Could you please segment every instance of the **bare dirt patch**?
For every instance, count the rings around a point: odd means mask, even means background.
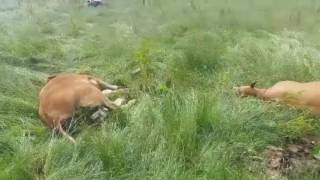
[[[268,146],[264,153],[267,161],[267,174],[272,178],[277,179],[281,179],[296,173],[301,172],[307,172],[310,170],[314,171],[315,170],[320,173],[320,161],[317,156],[315,156],[312,152],[315,147],[320,145],[320,137],[306,137],[294,141],[285,145],[284,147]]]

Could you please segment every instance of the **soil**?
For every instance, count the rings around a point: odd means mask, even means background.
[[[312,151],[314,147],[320,145],[320,137],[305,137],[300,139],[299,139],[285,145],[284,147],[268,146],[265,151],[265,155],[267,163],[267,173],[271,178],[276,179],[281,179],[285,177],[290,176],[295,173],[299,171],[307,171],[309,168],[318,170],[320,174],[320,162],[319,158],[313,155]]]

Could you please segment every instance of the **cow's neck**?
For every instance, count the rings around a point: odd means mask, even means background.
[[[255,88],[255,95],[257,98],[265,100],[269,100],[269,97],[266,96],[266,91],[269,89],[259,88]]]

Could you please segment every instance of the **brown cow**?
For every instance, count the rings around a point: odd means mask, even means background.
[[[320,114],[320,81],[308,82],[305,83],[292,81],[280,81],[274,85],[270,88],[255,88],[256,83],[252,83],[251,85],[245,86],[234,87],[238,95],[243,96],[253,96],[263,100],[270,101],[282,102],[296,107],[303,108],[307,108],[311,110],[314,114]]]
[[[65,73],[61,73],[63,74],[53,75],[48,77],[47,83],[41,90],[39,94],[39,114],[41,119],[49,128],[56,129],[72,142],[75,143],[75,140],[69,135],[66,132],[63,128],[63,126],[73,115],[76,109],[80,107],[106,107],[110,109],[115,109],[117,106],[105,96],[102,92],[102,90],[107,89],[116,89],[119,87],[112,85],[108,84],[97,78],[90,75],[83,74]]]

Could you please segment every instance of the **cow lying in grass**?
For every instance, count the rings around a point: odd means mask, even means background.
[[[280,81],[274,85],[270,88],[255,88],[256,83],[252,83],[251,85],[235,87],[236,92],[238,95],[243,97],[248,96],[253,96],[263,100],[280,102],[300,108],[307,108],[316,114],[320,114],[320,81],[317,81],[304,83],[292,81]]]
[[[108,89],[114,90],[119,88],[115,85],[111,85],[97,78],[90,75],[83,74],[65,73],[61,74],[55,75],[48,77],[47,83],[41,90],[39,94],[39,114],[41,119],[49,128],[56,129],[72,142],[75,143],[75,140],[71,136],[67,134],[63,127],[64,124],[72,118],[77,108],[84,107],[93,108],[98,107],[99,110],[93,115],[97,118],[106,114],[105,112],[106,108],[110,109],[114,109],[118,107],[118,106],[106,97],[101,90]]]

